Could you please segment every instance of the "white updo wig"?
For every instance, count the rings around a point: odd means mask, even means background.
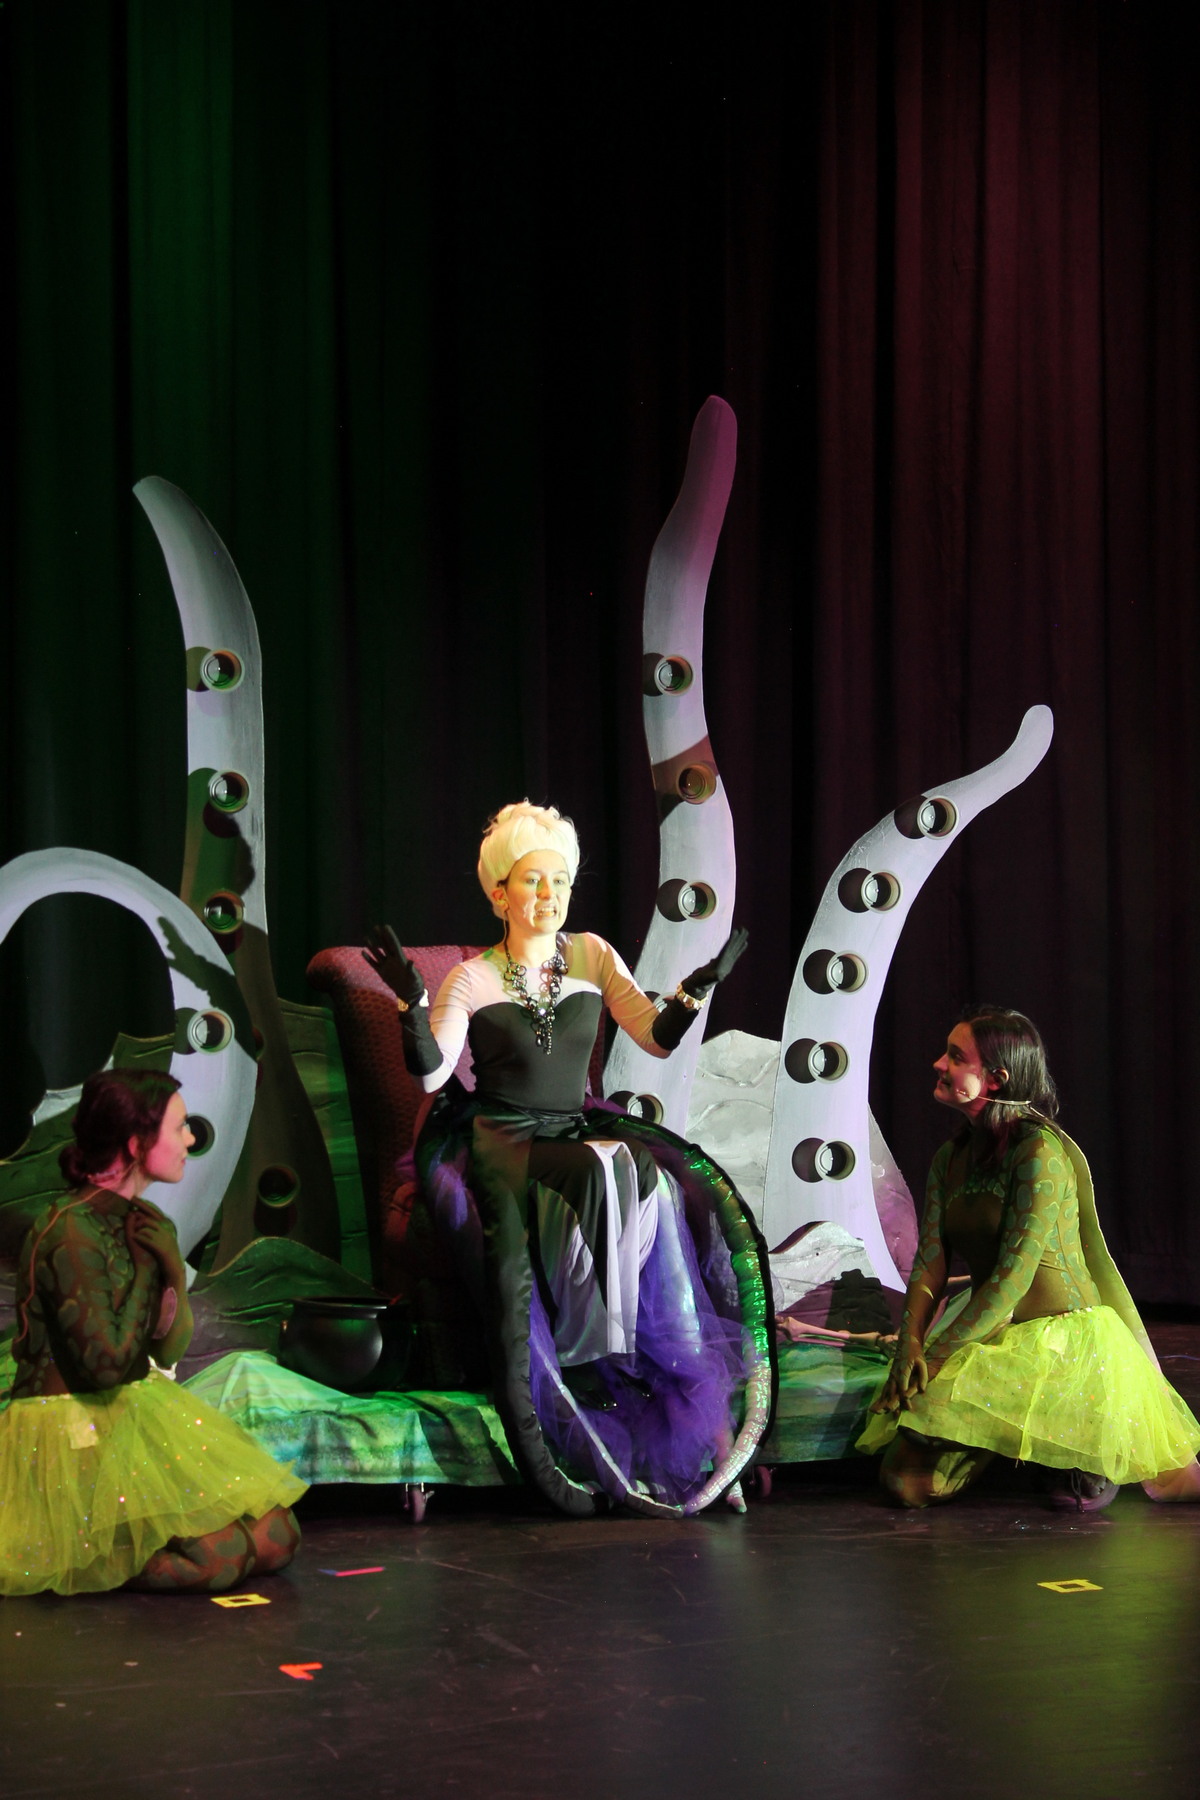
[[[516,862],[531,852],[548,848],[558,852],[565,860],[570,881],[574,883],[580,859],[580,849],[574,825],[554,808],[538,806],[527,800],[503,806],[490,820],[481,844],[477,870],[481,886],[490,903],[493,890],[505,881]],[[498,918],[503,916],[502,909],[493,904],[492,910]]]

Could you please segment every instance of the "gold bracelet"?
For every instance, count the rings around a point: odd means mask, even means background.
[[[402,999],[398,997],[396,1001],[398,1012],[402,1015],[407,1013],[410,1009],[410,1004]]]
[[[694,1012],[701,1010],[708,996],[698,998],[688,994],[680,982],[673,996],[689,1011]]]

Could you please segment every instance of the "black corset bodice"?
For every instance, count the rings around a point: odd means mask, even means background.
[[[468,1031],[478,1093],[500,1099],[515,1107],[549,1111],[575,1112],[583,1105],[589,1064],[600,1021],[602,1002],[599,992],[576,992],[565,997],[556,1008],[551,1054],[545,1054],[538,1045],[529,1013],[522,1006],[506,1001],[483,1007],[471,1014]]]

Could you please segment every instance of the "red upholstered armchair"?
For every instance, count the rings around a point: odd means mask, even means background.
[[[404,1066],[395,996],[365,960],[360,945],[322,949],[310,961],[307,972],[311,986],[329,996],[344,1062],[370,1233],[374,1279],[389,1294],[411,1297],[418,1277],[407,1242],[415,1192],[409,1154],[430,1100]],[[479,946],[405,947],[432,997],[454,964],[479,953]],[[474,1086],[469,1050],[465,1049],[456,1071],[467,1088]]]
[[[425,1231],[410,1239],[415,1189],[409,1153],[430,1101],[404,1067],[395,996],[365,960],[360,946],[326,948],[313,956],[307,971],[311,986],[329,996],[343,1057],[363,1183],[375,1281],[385,1292],[419,1301],[417,1290],[439,1258]],[[479,947],[456,945],[404,947],[419,971],[432,998],[455,963],[480,953]],[[601,1092],[604,1025],[602,1020],[588,1075],[591,1092]],[[469,1050],[465,1049],[455,1072],[468,1090],[475,1085]],[[434,1279],[444,1280],[447,1272],[438,1267]]]

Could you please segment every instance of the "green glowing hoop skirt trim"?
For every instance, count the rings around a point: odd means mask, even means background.
[[[952,1353],[927,1388],[902,1415],[871,1414],[855,1448],[868,1453],[886,1448],[900,1424],[924,1435],[1059,1469],[1079,1468],[1121,1484],[1145,1480],[1190,1462],[1200,1446],[1200,1424],[1145,1354],[1114,1309],[1100,1305],[1010,1326],[989,1342],[969,1344]]]
[[[11,1401],[0,1415],[0,1594],[14,1596],[51,1590],[62,1595],[116,1589],[143,1568],[153,1554],[172,1538],[204,1536],[240,1517],[259,1517],[275,1506],[291,1506],[306,1486],[259,1448],[241,1428],[156,1371],[143,1380],[95,1394],[48,1396]]]

